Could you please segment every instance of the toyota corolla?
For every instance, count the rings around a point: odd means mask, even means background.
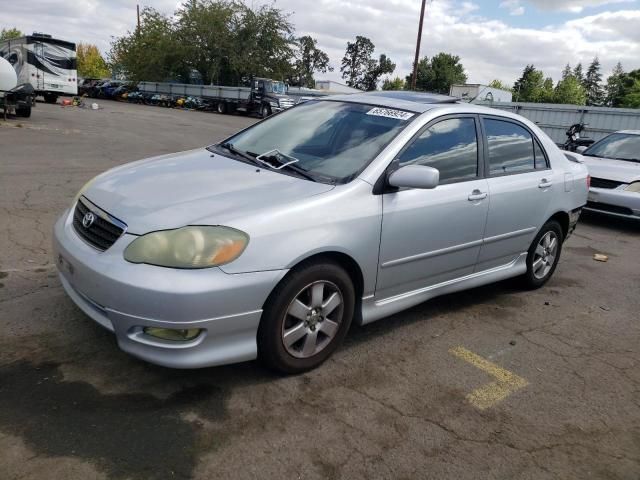
[[[352,323],[367,324],[440,295],[518,276],[527,287],[541,287],[555,271],[564,241],[572,231],[587,200],[588,176],[584,165],[568,160],[537,126],[516,114],[460,103],[448,97],[402,92],[380,92],[311,100],[258,123],[217,144],[205,148],[138,161],[101,174],[85,185],[54,227],[55,258],[66,293],[88,316],[114,333],[121,350],[159,365],[183,368],[205,367],[260,358],[266,365],[287,373],[301,372],[319,365],[337,348]]]

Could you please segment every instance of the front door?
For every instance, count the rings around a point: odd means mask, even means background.
[[[430,123],[413,138],[394,161],[392,169],[411,164],[426,165],[438,169],[440,173],[440,183],[435,189],[403,189],[383,194],[383,215],[379,267],[376,297],[385,298],[439,283],[473,273],[482,241],[489,203],[487,182],[480,167],[478,143],[479,134],[478,121],[475,115],[442,117]]]
[[[486,148],[486,173],[491,199],[484,240],[477,266],[478,271],[509,264],[526,252],[538,230],[551,214],[550,210],[553,191],[558,185],[543,149],[535,137],[525,126],[514,120],[491,117],[482,117]]]

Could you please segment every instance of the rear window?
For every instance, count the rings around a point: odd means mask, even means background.
[[[533,141],[531,134],[523,127],[512,122],[492,119],[484,119],[484,123],[489,153],[490,175],[498,175],[530,171],[535,168],[535,159]]]

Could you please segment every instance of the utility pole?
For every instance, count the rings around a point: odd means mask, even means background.
[[[140,28],[140,11],[139,4],[136,5],[137,13],[137,32],[139,36]]]
[[[417,72],[419,59],[419,55],[423,25],[424,15],[426,3],[426,0],[422,0],[422,4],[420,16],[419,26],[416,45],[415,56],[413,68],[413,73],[411,83],[411,90],[415,90],[416,88]]]

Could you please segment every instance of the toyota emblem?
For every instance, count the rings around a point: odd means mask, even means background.
[[[95,215],[91,212],[87,212],[84,216],[82,220],[82,225],[87,229],[94,223],[95,219]]]

